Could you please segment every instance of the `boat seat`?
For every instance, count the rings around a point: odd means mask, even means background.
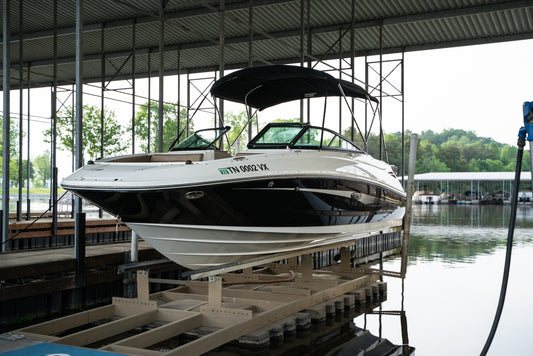
[[[202,161],[204,157],[203,153],[198,153],[196,154],[174,154],[176,155],[168,154],[153,154],[151,157],[150,161],[153,162],[184,162],[189,160],[194,162],[201,161]]]
[[[228,158],[232,157],[231,154],[226,151],[214,151],[214,159],[221,159]]]

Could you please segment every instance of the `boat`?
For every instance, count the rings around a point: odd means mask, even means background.
[[[397,225],[404,212],[405,193],[391,165],[373,158],[347,138],[325,127],[298,123],[269,123],[249,142],[246,149],[232,156],[220,145],[230,127],[199,130],[167,152],[129,155],[91,161],[61,182],[62,187],[100,207],[127,225],[149,244],[172,261],[191,269],[209,268],[280,253],[296,251],[354,239],[354,235],[376,230],[393,223]],[[258,111],[284,102],[311,97],[342,96],[376,101],[361,87],[317,70],[292,66],[276,65],[243,69],[221,78],[210,88],[213,97],[242,103]]]

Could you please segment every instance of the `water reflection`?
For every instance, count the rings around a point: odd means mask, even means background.
[[[409,262],[405,282],[405,310],[409,310],[409,342],[416,346],[416,355],[477,355],[482,350],[491,326],[499,296],[505,253],[508,221],[510,216],[510,206],[415,206],[409,249]],[[530,307],[533,285],[529,283],[533,261],[533,210],[529,204],[518,209],[510,276],[504,310],[489,355],[531,355],[531,345],[527,342],[533,331],[533,314]],[[389,288],[388,300],[383,304],[383,309],[391,310],[400,309],[404,302],[399,298],[402,280],[386,277]],[[383,327],[389,339],[398,344],[402,342],[401,333],[397,326],[397,321],[383,316]],[[400,257],[385,260],[384,270],[400,271]],[[367,327],[375,334],[379,329],[378,321],[369,317]]]
[[[511,205],[415,205],[413,208],[413,218],[412,222],[414,226],[427,225],[452,226],[489,227],[507,228],[511,210]],[[519,205],[517,213],[517,227],[529,228],[533,227],[533,208],[529,205]]]
[[[413,217],[411,235],[409,247],[410,264],[415,264],[419,260],[425,260],[430,261],[436,259],[449,263],[462,262],[473,263],[477,255],[490,255],[499,248],[505,248],[507,233],[507,227],[509,222],[511,210],[511,206],[447,205],[438,206],[430,205],[416,205],[413,210]],[[533,209],[529,206],[518,206],[517,221],[514,236],[515,244],[522,244],[531,242],[533,238],[531,231],[533,227]]]

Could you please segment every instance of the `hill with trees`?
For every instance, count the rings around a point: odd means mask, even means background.
[[[490,138],[478,137],[474,132],[457,129],[448,129],[438,133],[428,130],[419,134],[418,141],[416,167],[416,173],[441,172],[487,172],[514,171],[516,162],[517,146],[499,143]],[[382,156],[387,154],[389,163],[401,166],[401,132],[389,134],[384,134],[386,150],[382,150]],[[378,136],[372,135],[369,140],[369,153],[377,157],[379,153]],[[526,146],[521,169],[528,172],[531,168],[530,153]],[[405,135],[405,164],[407,167],[410,136],[411,132],[407,131]]]

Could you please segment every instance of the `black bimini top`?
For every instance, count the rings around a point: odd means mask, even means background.
[[[370,95],[361,87],[348,81],[337,79],[325,72],[303,67],[283,65],[274,65],[249,68],[237,71],[223,77],[214,83],[210,92],[215,97],[245,104],[260,110],[282,103],[300,99],[331,96],[343,96],[367,99],[377,102],[378,100]]]

